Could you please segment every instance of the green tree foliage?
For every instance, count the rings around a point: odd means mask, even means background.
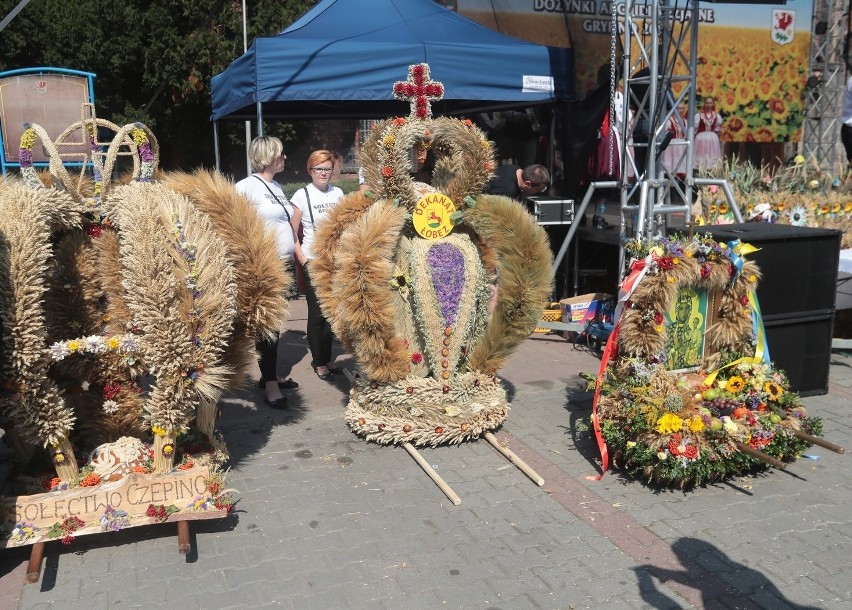
[[[141,121],[149,125],[157,136],[161,147],[161,165],[166,169],[191,169],[201,165],[212,166],[214,161],[212,126],[209,120],[211,109],[210,80],[243,53],[242,5],[241,0],[112,0],[108,2],[89,0],[32,0],[0,34],[0,70],[47,66],[75,69],[94,73],[97,114],[118,124]],[[318,0],[248,0],[246,4],[248,45],[258,36],[271,36],[281,31],[316,4]],[[20,0],[0,0],[0,18],[9,13]]]

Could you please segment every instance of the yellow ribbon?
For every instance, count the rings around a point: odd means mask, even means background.
[[[768,347],[760,309],[754,291],[749,291],[748,296],[752,317],[753,333],[756,339],[755,352],[753,356],[746,356],[733,361],[709,374],[704,381],[705,386],[712,385],[719,373],[726,368],[732,367],[742,363],[757,364],[764,362],[770,363]],[[741,271],[744,263],[743,257],[760,250],[760,249],[748,243],[733,240],[727,244],[732,253],[731,260],[737,270],[732,279],[732,285]]]
[[[741,256],[746,256],[755,252],[759,251],[760,249],[748,243],[743,243],[736,240],[734,248],[733,248],[736,253]]]
[[[723,366],[709,374],[704,380],[703,385],[707,386],[711,386],[720,372],[725,369],[743,363],[758,365],[764,362],[769,363],[770,361],[768,346],[766,342],[766,337],[759,305],[754,292],[749,290],[748,296],[752,314],[753,328],[756,339],[756,344],[754,356],[744,356]]]

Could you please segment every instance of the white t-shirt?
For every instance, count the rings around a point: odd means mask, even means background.
[[[294,213],[294,209],[292,205],[287,199],[277,182],[267,182],[258,175],[254,174],[236,183],[236,190],[248,198],[254,206],[260,217],[264,219],[266,227],[275,233],[278,247],[278,254],[281,259],[288,259],[292,257],[294,250],[294,235],[290,219]]]
[[[291,202],[302,211],[302,224],[303,230],[302,251],[307,259],[314,259],[312,249],[316,227],[327,213],[344,195],[340,188],[329,185],[326,192],[319,191],[312,183],[306,186],[309,197],[306,197],[305,187],[298,190],[291,196]]]

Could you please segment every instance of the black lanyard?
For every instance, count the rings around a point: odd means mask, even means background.
[[[253,176],[263,184],[266,188],[272,197],[274,201],[281,205],[284,210],[287,217],[288,223],[291,219],[291,215],[287,210],[285,204],[281,203],[279,199],[272,191],[267,182],[257,175],[253,174]]]
[[[310,200],[309,193],[306,186],[303,189],[305,193],[307,206],[309,211],[309,214],[311,219],[312,225],[316,226],[315,225],[314,219],[312,211],[312,206]]]

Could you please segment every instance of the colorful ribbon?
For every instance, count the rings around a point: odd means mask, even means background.
[[[600,427],[599,418],[597,412],[597,408],[602,386],[606,373],[607,365],[617,348],[618,337],[620,329],[620,321],[615,326],[608,340],[602,355],[593,400],[592,416],[591,417],[596,440],[601,457],[601,474],[594,476],[586,476],[585,479],[599,481],[604,475],[608,469],[609,461],[608,449]]]
[[[729,281],[728,288],[732,287],[741,273],[744,265],[745,260],[744,256],[760,250],[750,244],[740,242],[740,240],[731,240],[727,245],[731,252],[730,259],[736,270]]]
[[[597,412],[597,408],[604,379],[609,361],[617,351],[618,338],[620,330],[622,310],[647,272],[652,258],[649,254],[645,259],[632,261],[630,274],[623,280],[619,288],[619,297],[614,319],[615,324],[603,352],[596,382],[591,419],[602,462],[602,472],[596,476],[586,476],[588,480],[600,480],[608,469],[609,463],[608,449],[600,427],[600,423]]]
[[[646,258],[641,260],[635,259],[631,262],[631,269],[630,273],[622,282],[619,287],[619,296],[613,320],[614,324],[618,324],[624,307],[635,291],[642,278],[646,275],[652,260],[652,255],[649,254]]]
[[[752,318],[752,326],[754,335],[756,339],[755,352],[753,356],[745,356],[729,363],[709,374],[702,383],[706,386],[712,385],[719,373],[724,369],[735,366],[742,363],[757,364],[763,363],[770,364],[771,360],[761,313],[758,301],[754,292],[750,290],[748,294]]]

